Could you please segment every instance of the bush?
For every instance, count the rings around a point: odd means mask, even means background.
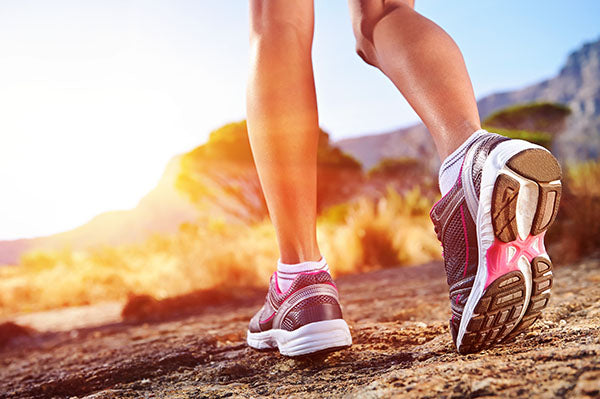
[[[553,137],[549,133],[539,132],[534,132],[523,130],[507,129],[495,128],[497,127],[484,126],[485,129],[491,132],[497,133],[506,137],[513,139],[519,139],[528,141],[542,146],[548,149],[551,149],[552,141]]]
[[[217,214],[239,222],[248,223],[260,222],[267,217],[267,209],[254,163],[245,121],[228,124],[212,132],[207,143],[183,155],[181,159],[181,169],[176,181],[176,187],[193,202],[208,213]],[[329,135],[320,129],[318,138],[317,161],[317,206],[319,212],[331,205],[345,201],[356,193],[363,178],[362,167],[359,162],[330,143]]]
[[[384,197],[377,199],[362,198],[342,210],[336,209],[319,217],[319,235],[321,247],[333,270],[342,274],[385,267],[424,263],[441,257],[440,247],[433,230],[429,217],[429,210],[433,202],[422,195],[418,187],[403,195],[388,187],[388,192]],[[343,215],[344,221],[340,224],[335,222]]]
[[[531,132],[543,132],[552,134],[552,135],[560,133],[564,130],[567,117],[570,115],[571,111],[568,107],[561,104],[545,102],[520,104],[504,108],[488,116],[482,124],[495,128],[514,130],[523,130]]]
[[[559,213],[555,225],[549,230],[548,241],[553,255],[558,262],[571,262],[600,250],[600,161],[589,161],[568,168],[566,177],[564,181],[563,190]]]
[[[384,158],[372,168],[368,172],[368,176],[372,178],[380,176],[384,177],[405,176],[410,177],[414,175],[420,175],[426,173],[425,165],[417,159],[405,157],[401,157],[399,158]]]

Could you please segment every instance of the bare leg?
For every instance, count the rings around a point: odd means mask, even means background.
[[[318,117],[312,65],[311,52],[314,24],[313,0],[250,0],[250,38],[251,44],[250,73],[247,95],[248,131],[255,161],[271,218],[276,230],[282,262],[291,264],[307,261],[317,261],[321,258],[316,239],[316,160],[318,137]]]
[[[442,159],[454,151],[467,138],[481,127],[476,103],[471,83],[460,51],[449,35],[433,22],[414,11],[414,0],[349,0],[354,30],[357,41],[357,51],[365,61],[379,68],[385,75],[389,77],[427,126],[432,135],[439,153]]]

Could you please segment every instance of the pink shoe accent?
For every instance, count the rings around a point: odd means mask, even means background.
[[[269,316],[266,320],[262,321],[259,320],[259,323],[262,324],[268,323],[271,319],[275,316],[276,312],[273,312],[271,316]]]
[[[545,231],[537,236],[529,235],[524,241],[517,236],[517,240],[512,241],[507,243],[503,242],[496,238],[486,254],[488,273],[488,277],[484,288],[486,289],[494,280],[512,271],[518,270],[518,260],[524,255],[530,263],[536,257],[545,254],[544,239]]]

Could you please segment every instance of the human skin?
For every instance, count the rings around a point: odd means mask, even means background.
[[[248,132],[257,169],[271,218],[275,228],[282,262],[291,264],[306,261],[318,261],[321,257],[316,238],[316,160],[319,126],[311,53],[314,28],[314,0],[250,0],[250,74],[248,82],[247,101]],[[431,133],[438,151],[442,159],[454,151],[467,137],[480,128],[479,116],[471,83],[460,51],[452,39],[437,25],[414,10],[414,0],[349,0],[353,29],[357,43],[357,53],[368,63],[378,68],[391,80],[421,118]]]
[[[480,128],[479,116],[472,85],[461,52],[450,36],[440,27],[414,10],[414,1],[390,0],[349,0],[353,29],[357,43],[357,51],[365,61],[377,67],[391,80],[406,99],[430,131],[442,160],[457,148],[474,132]]]
[[[281,262],[292,264],[310,260],[317,261],[321,258],[316,239],[316,162],[319,126],[311,54],[314,20],[313,0],[250,0],[250,72],[247,95],[247,122],[250,141],[257,169],[271,218],[275,228],[280,250]]]

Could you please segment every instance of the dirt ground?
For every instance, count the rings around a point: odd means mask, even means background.
[[[447,325],[449,309],[444,272],[440,263],[414,267],[390,269],[338,279],[345,316],[351,327],[354,343],[350,349],[323,356],[294,360],[283,357],[276,352],[257,352],[245,346],[246,323],[265,296],[254,295],[243,307],[226,304],[183,317],[149,323],[106,322],[111,317],[104,317],[102,326],[57,329],[12,340],[0,352],[0,398],[166,398],[285,397],[308,398],[344,397],[354,398],[405,397],[428,398],[521,397],[600,397],[600,259],[590,259],[579,264],[557,268],[551,304],[529,332],[521,335],[513,342],[477,354],[462,356],[454,352]]]

